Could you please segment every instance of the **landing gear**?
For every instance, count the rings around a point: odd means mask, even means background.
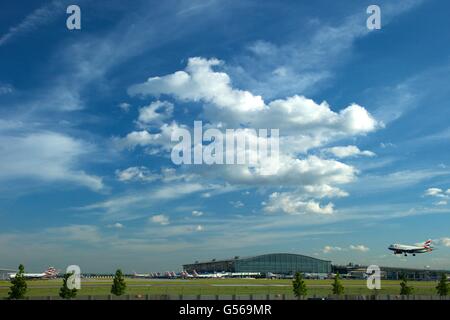
[[[407,257],[407,254],[405,252],[404,256]]]
[[[416,256],[416,254],[413,254],[413,256]]]

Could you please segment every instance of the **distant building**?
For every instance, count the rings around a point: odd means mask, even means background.
[[[438,280],[443,274],[450,275],[450,270],[444,270],[422,269],[409,268],[389,267],[380,267],[386,274],[386,279],[395,280],[400,279],[403,274],[408,280]]]
[[[16,271],[18,270],[5,269],[1,269],[0,267],[0,280],[9,280],[10,278],[9,279],[9,274],[14,273],[18,272]]]
[[[183,269],[190,273],[194,271],[201,273],[226,272],[258,272],[262,274],[272,273],[277,274],[291,275],[297,272],[307,273],[326,274],[331,273],[331,261],[323,260],[299,254],[281,253],[274,253],[248,257],[235,257],[230,259],[220,260],[212,259],[214,260],[191,263],[183,265]]]
[[[404,275],[408,280],[425,280],[423,281],[438,280],[443,274],[450,275],[450,270],[436,270],[425,268],[426,269],[412,268],[394,267],[390,267],[380,266],[381,275],[381,279],[390,280],[398,280]],[[365,266],[349,264],[345,266],[339,265],[332,265],[333,274],[338,272],[342,275],[347,278],[362,279],[366,277],[366,273],[367,267]]]

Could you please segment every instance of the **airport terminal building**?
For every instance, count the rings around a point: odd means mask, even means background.
[[[0,280],[8,280],[10,279],[9,274],[14,273],[18,272],[17,271],[17,270],[8,269],[4,269],[0,268]]]
[[[214,259],[209,261],[205,261],[201,262],[197,261],[195,263],[183,265],[183,269],[190,273],[194,271],[201,273],[226,272],[244,273],[247,272],[258,272],[262,274],[272,273],[290,275],[296,272],[327,274],[331,272],[331,261],[323,260],[299,254],[281,253],[271,253],[262,255],[247,257],[235,257],[231,259],[221,260]]]

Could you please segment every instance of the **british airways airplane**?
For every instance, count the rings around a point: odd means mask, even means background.
[[[432,252],[434,248],[431,245],[432,241],[431,240],[427,240],[427,241],[422,244],[424,245],[409,245],[397,244],[393,244],[388,247],[388,249],[394,251],[394,254],[404,254],[404,256],[408,256],[406,255],[411,254],[414,256],[419,253],[421,253]]]
[[[58,275],[58,271],[53,267],[49,267],[47,270],[42,273],[25,273],[23,274],[24,278],[31,279],[52,279],[57,277]],[[9,275],[10,279],[14,279],[16,277],[16,273],[10,273]]]

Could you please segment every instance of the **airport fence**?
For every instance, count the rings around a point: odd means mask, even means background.
[[[292,295],[281,294],[251,295],[181,295],[132,295],[129,294],[120,296],[106,295],[100,295],[78,296],[73,300],[158,300],[446,300],[450,301],[450,296],[426,295],[352,295],[333,295],[321,296],[317,295],[302,297],[298,298]],[[26,298],[29,300],[64,300],[57,296],[34,296]]]

